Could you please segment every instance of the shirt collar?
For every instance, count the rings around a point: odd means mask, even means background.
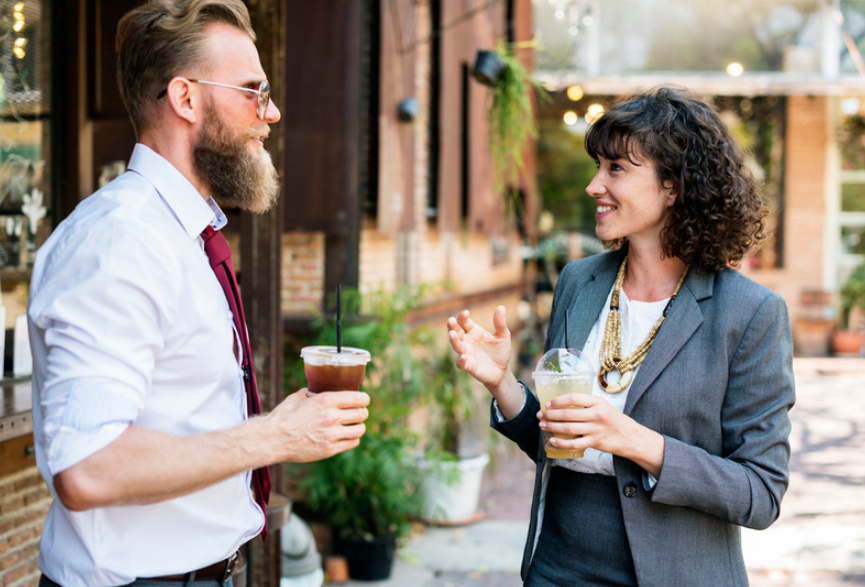
[[[206,203],[213,213],[213,217],[210,222],[210,225],[216,230],[220,230],[227,225],[228,221],[227,217],[216,202],[212,197],[208,197]]]
[[[156,190],[172,211],[190,238],[198,237],[209,223],[217,231],[227,225],[227,218],[211,196],[206,200],[183,174],[167,160],[145,145],[136,144],[129,162],[128,169],[140,175],[154,186]]]

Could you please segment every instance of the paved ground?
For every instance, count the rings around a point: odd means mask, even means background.
[[[797,359],[795,363],[798,402],[791,414],[793,421],[793,450],[791,486],[785,498],[781,517],[768,531],[743,530],[744,551],[752,587],[844,587],[865,584],[865,359]],[[518,572],[529,510],[533,470],[530,461],[508,446],[499,446],[486,476],[482,499],[483,521],[459,528],[424,528],[400,550],[391,580],[379,582],[352,581],[341,584],[350,587],[520,587]]]
[[[754,587],[785,586],[811,586],[830,587],[865,584],[865,359],[802,359],[796,361],[797,405],[791,413],[793,423],[791,475],[791,485],[784,502],[781,518],[770,528],[764,532],[744,531],[743,538],[745,555]]]

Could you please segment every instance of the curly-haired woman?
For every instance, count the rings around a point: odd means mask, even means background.
[[[587,130],[586,148],[599,167],[586,192],[596,201],[596,234],[614,250],[568,264],[557,283],[545,348],[577,348],[596,360],[597,376],[592,395],[567,394],[544,405],[508,369],[511,345],[503,306],[493,312],[494,333],[486,331],[469,318],[468,311],[448,320],[450,342],[458,354],[457,365],[485,384],[493,396],[492,425],[537,462],[537,474],[522,576],[528,586],[605,585],[740,587],[749,584],[741,550],[740,526],[762,529],[775,522],[788,482],[790,410],[795,400],[788,312],[782,298],[732,269],[763,237],[764,210],[757,184],[747,171],[743,154],[713,108],[683,91],[661,88],[620,101]],[[577,439],[552,439],[555,448],[586,451],[581,459],[548,459],[539,429]]]

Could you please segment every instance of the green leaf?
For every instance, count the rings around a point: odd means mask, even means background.
[[[533,90],[539,99],[548,100],[547,93],[539,83],[535,82],[517,57],[513,48],[500,43],[495,51],[504,61],[505,67],[493,90],[491,105],[488,112],[489,134],[489,148],[494,162],[495,172],[496,191],[501,191],[507,186],[512,187],[518,185],[520,172],[524,169],[524,153],[529,140],[537,137],[537,129],[531,96]]]

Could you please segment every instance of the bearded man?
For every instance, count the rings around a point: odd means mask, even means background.
[[[28,313],[34,362],[34,427],[38,466],[55,499],[44,526],[40,552],[41,586],[98,587],[175,583],[195,586],[230,585],[239,546],[266,531],[267,467],[275,462],[320,460],[357,446],[364,431],[369,397],[361,392],[311,394],[305,389],[292,394],[266,415],[255,415],[258,402],[245,327],[229,254],[215,261],[211,242],[219,243],[226,220],[215,199],[255,213],[270,210],[278,196],[278,179],[263,142],[279,116],[254,43],[255,38],[243,0],[150,0],[122,18],[117,35],[119,85],[138,139],[126,173],[82,202],[40,249],[33,272]]]

